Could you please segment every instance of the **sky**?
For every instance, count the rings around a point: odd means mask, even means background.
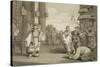
[[[59,31],[63,30],[64,32],[66,25],[69,25],[71,28],[72,31],[76,25],[77,27],[78,20],[77,19],[79,15],[78,11],[79,9],[79,5],[73,4],[69,4],[55,3],[46,3],[46,5],[48,16],[46,19],[46,25],[50,25],[50,24],[54,26],[54,28],[55,26],[58,31]]]

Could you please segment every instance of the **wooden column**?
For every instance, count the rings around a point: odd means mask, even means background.
[[[44,33],[45,32],[46,22],[46,4],[43,2],[39,2],[38,11],[39,9],[39,15],[38,20],[39,18],[39,24],[41,25],[41,29]]]

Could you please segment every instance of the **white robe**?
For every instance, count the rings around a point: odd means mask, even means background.
[[[29,47],[30,43],[32,39],[32,33],[28,33],[30,34],[26,37],[25,42],[26,42],[25,46],[28,47]]]
[[[39,32],[37,31],[34,32],[32,33],[33,32],[29,33],[29,34],[26,38],[25,40],[26,44],[25,45],[26,47],[30,47],[30,43],[33,42],[34,44],[34,48],[30,50],[33,51],[31,50],[35,51],[39,51],[40,49],[40,44],[38,36],[39,36]]]
[[[63,39],[65,44],[65,48],[66,47],[68,52],[72,52],[70,51],[74,50],[74,48],[72,44],[72,36],[70,32],[67,37],[64,35],[63,34]]]

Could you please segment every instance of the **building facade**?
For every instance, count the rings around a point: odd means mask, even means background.
[[[79,18],[81,31],[83,31],[87,33],[87,38],[88,36],[87,40],[88,44],[89,47],[94,48],[96,47],[96,41],[97,27],[97,7],[96,6],[86,5],[80,5],[80,7],[79,14],[80,14]]]
[[[11,46],[15,47],[15,45],[19,46],[21,50],[21,54],[22,54],[23,48],[23,43],[26,37],[30,31],[30,30],[34,25],[36,21],[35,17],[36,19],[37,17],[38,23],[40,26],[42,31],[46,30],[45,29],[46,21],[46,4],[43,2],[38,2],[24,1],[13,1],[11,2],[11,6],[12,16],[11,14],[12,20],[12,24],[11,22],[12,26],[12,36],[13,42],[12,43],[13,45]],[[38,7],[36,6],[38,5]],[[36,4],[37,2],[37,5]]]

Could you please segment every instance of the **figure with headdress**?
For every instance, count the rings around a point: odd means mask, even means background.
[[[64,46],[67,54],[69,57],[74,50],[72,42],[72,37],[70,29],[70,26],[66,26],[66,30],[64,31],[63,36]]]
[[[40,34],[40,29],[38,24],[34,24],[34,26],[32,28],[31,32],[30,32],[28,37],[26,38],[27,42],[27,48],[28,46],[27,51],[27,52],[29,56],[35,56],[35,57],[39,56],[40,46],[40,42],[39,38]]]

